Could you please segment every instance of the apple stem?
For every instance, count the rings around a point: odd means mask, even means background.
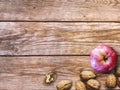
[[[104,61],[106,62],[108,58],[109,57],[104,57]]]

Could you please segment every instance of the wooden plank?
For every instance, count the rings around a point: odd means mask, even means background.
[[[42,23],[34,22],[0,22],[0,55],[89,55],[92,49],[99,45],[104,44],[106,44],[112,46],[117,52],[120,56],[120,23],[58,23],[50,22],[46,23],[40,22]]]
[[[56,84],[61,80],[65,79],[69,79],[73,81],[73,86],[71,90],[75,90],[74,87],[74,83],[75,81],[80,79],[79,74],[80,74],[80,70],[87,69],[91,69],[89,61],[89,56],[41,56],[39,57],[0,57],[0,90],[56,90]],[[43,83],[44,78],[46,73],[50,72],[51,71],[56,72],[57,76],[57,77],[56,81],[52,84],[47,86],[44,84]],[[101,90],[104,90],[105,88],[105,81],[108,74],[101,74],[97,73],[97,78],[100,82],[102,86],[101,85]],[[118,89],[118,88],[119,87],[115,88]],[[119,66],[119,63],[118,64]]]
[[[0,20],[13,20],[22,21],[20,20],[27,21],[120,21],[120,1],[118,0],[21,0],[23,1],[19,0],[0,0]]]

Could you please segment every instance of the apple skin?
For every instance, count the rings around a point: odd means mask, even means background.
[[[92,68],[96,70],[98,72],[102,73],[106,73],[112,70],[116,67],[117,63],[117,59],[118,59],[117,53],[113,50],[113,48],[107,45],[101,45],[92,50],[91,54],[90,55],[90,61]]]

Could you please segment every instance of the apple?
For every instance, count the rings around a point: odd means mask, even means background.
[[[116,67],[117,63],[117,58],[118,60],[117,54],[113,49],[113,48],[107,45],[101,45],[92,50],[91,54],[90,55],[90,61],[92,68],[96,70],[98,72],[102,73],[106,73],[112,70]]]

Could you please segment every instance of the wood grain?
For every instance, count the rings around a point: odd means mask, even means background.
[[[104,44],[106,44],[112,46],[117,52],[120,56],[120,23],[75,23],[69,23],[45,22],[46,23],[42,22],[0,22],[0,55],[89,55],[92,49],[99,45]]]
[[[26,21],[120,21],[120,1],[118,0],[21,0],[0,0],[0,20],[11,21],[9,20]]]
[[[91,69],[89,61],[89,56],[41,56],[37,57],[0,57],[0,90],[56,90],[56,84],[61,80],[65,79],[69,79],[73,81],[73,86],[71,90],[75,90],[74,87],[74,83],[75,81],[80,79],[79,75],[81,70],[86,69]],[[45,75],[46,74],[51,71],[54,72],[56,72],[57,76],[57,79],[53,84],[49,85],[46,86],[43,82]],[[108,74],[101,74],[97,73],[97,78],[101,83],[101,90],[104,90],[105,88],[105,82],[107,75]],[[119,87],[115,88],[118,89],[118,88]]]

